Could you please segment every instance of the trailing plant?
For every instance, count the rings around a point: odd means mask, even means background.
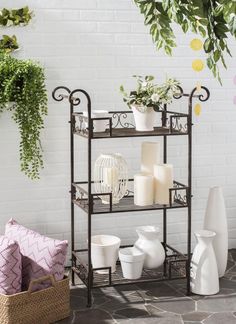
[[[179,93],[179,88],[177,87],[181,84],[176,79],[168,78],[163,84],[159,85],[153,83],[154,77],[152,76],[146,76],[144,77],[135,75],[133,76],[137,81],[137,88],[129,93],[125,92],[123,85],[120,86],[120,90],[123,96],[123,100],[130,108],[134,105],[137,109],[143,112],[150,108],[159,109],[161,105],[172,103],[173,95]]]
[[[47,97],[44,72],[43,68],[38,64],[29,60],[19,60],[6,54],[0,54],[0,113],[6,110],[12,111],[14,120],[18,125],[21,138],[20,147],[20,151],[21,169],[29,178],[34,179],[39,178],[39,170],[43,167],[42,152],[40,141],[40,132],[44,125],[43,117],[47,114]],[[9,102],[15,103],[9,105]]]
[[[0,38],[0,52],[9,53],[13,52],[14,51],[19,48],[19,47],[16,36],[14,35],[12,36],[4,35],[3,35],[1,40]]]
[[[226,65],[224,57],[226,53],[231,56],[227,43],[227,39],[230,34],[236,37],[236,1],[228,0],[163,0],[159,1],[147,0],[134,0],[140,9],[145,18],[145,24],[150,26],[150,32],[157,49],[163,48],[168,55],[172,55],[172,50],[176,45],[174,32],[172,26],[173,23],[180,25],[185,34],[189,29],[204,38],[204,50],[207,54],[207,66],[212,71],[214,76],[221,82],[218,64],[220,61],[226,69]]]
[[[25,6],[25,7],[17,9],[12,9],[12,10],[4,8],[1,10],[0,11],[0,25],[5,26],[23,26],[27,25],[32,18],[33,17],[33,13],[30,11],[28,6]]]

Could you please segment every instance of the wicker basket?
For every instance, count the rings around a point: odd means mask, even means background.
[[[28,291],[27,291],[12,295],[0,295],[0,324],[45,324],[52,323],[70,316],[69,289],[69,279],[65,277],[62,281],[55,281],[53,276],[50,275],[31,281]],[[42,282],[50,280],[52,284],[52,286],[43,290],[32,292],[33,286],[37,283]]]

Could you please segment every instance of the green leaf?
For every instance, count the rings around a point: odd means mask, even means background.
[[[204,47],[204,51],[207,53],[210,53],[214,48],[214,44],[212,40],[212,39],[209,38],[205,40],[203,47]]]
[[[213,54],[214,60],[216,62],[218,62],[221,56],[221,52],[217,49],[218,50],[215,50]]]

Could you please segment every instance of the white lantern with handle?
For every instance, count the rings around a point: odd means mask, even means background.
[[[96,193],[112,193],[112,204],[117,204],[123,198],[126,193],[128,184],[128,169],[127,164],[125,160],[121,154],[116,153],[114,154],[101,154],[95,162],[94,173],[94,184]],[[101,195],[102,203],[106,204],[110,204],[110,195]]]

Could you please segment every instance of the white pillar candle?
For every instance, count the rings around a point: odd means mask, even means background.
[[[152,174],[153,174],[153,168],[154,164],[160,164],[160,144],[157,142],[144,142],[142,143],[141,156],[141,172]]]
[[[145,206],[152,205],[154,201],[154,180],[152,175],[141,173],[134,175],[134,204],[140,206]]]
[[[114,167],[110,167],[112,168],[103,168],[103,184],[108,186],[112,188],[113,189],[117,186],[118,186],[119,181],[118,178],[118,169]]]
[[[169,189],[174,187],[173,186],[173,165],[169,164],[164,164],[160,165],[154,165],[154,179],[155,203],[160,204],[169,204]]]

